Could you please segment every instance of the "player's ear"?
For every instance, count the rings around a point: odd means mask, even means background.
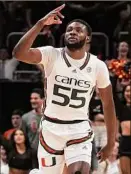
[[[86,36],[86,42],[87,44],[91,42],[91,36]]]

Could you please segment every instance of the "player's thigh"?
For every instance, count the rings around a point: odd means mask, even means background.
[[[40,170],[40,174],[63,174],[63,171],[65,162],[62,162],[64,163],[54,165],[54,166],[43,167],[40,169],[38,170]],[[64,174],[66,174],[65,172]]]
[[[121,156],[120,159],[120,166],[122,173],[123,174],[131,174],[131,158],[126,156]]]
[[[62,174],[65,162],[64,157],[64,143],[61,139],[60,137],[45,129],[41,130],[43,131],[40,131],[39,139],[38,154],[39,169],[42,173],[47,174]]]
[[[38,154],[39,168],[40,172],[46,174],[62,174],[64,167],[65,163],[64,156],[62,155],[57,155],[48,153],[48,152],[41,149],[41,145],[39,145],[38,150]]]
[[[88,141],[87,139],[87,141],[77,144],[73,144],[65,148],[65,160],[68,167],[68,174],[73,174],[71,173],[75,174],[75,172],[81,172],[81,174],[88,174],[90,169],[91,162],[92,146],[92,141]]]

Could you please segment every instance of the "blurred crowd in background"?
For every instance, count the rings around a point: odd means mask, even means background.
[[[106,144],[107,139],[106,130],[103,112],[98,89],[96,89],[90,104],[90,118],[95,133],[94,146],[92,154],[92,174],[131,174],[131,2],[125,1],[89,2],[73,1],[71,2],[66,2],[66,8],[62,11],[65,18],[62,25],[57,25],[50,27],[46,27],[38,36],[33,46],[34,47],[49,45],[56,47],[64,47],[64,42],[63,41],[65,28],[68,22],[76,18],[83,19],[91,25],[93,32],[91,47],[91,52],[97,55],[99,59],[105,61],[109,70],[112,84],[117,116],[118,126],[116,142],[113,152],[107,161],[99,163],[96,154],[100,148]],[[0,82],[1,86],[7,84],[9,88],[5,87],[1,88],[3,90],[2,95],[3,110],[0,116],[2,121],[1,128],[0,143],[1,145],[0,156],[1,163],[0,174],[9,174],[9,168],[16,168],[18,173],[22,174],[28,174],[29,170],[38,167],[37,158],[36,154],[39,136],[39,125],[43,114],[41,112],[41,107],[45,105],[46,95],[46,87],[44,77],[40,67],[19,62],[12,56],[12,50],[17,42],[23,35],[29,29],[42,17],[48,13],[49,11],[65,2],[63,1],[54,1],[50,2],[44,1],[0,1]],[[21,88],[17,87],[19,82],[22,87]],[[15,92],[17,93],[18,97],[15,97]],[[23,101],[23,95],[26,95]],[[30,87],[26,84],[30,83]],[[10,87],[13,83],[14,87]],[[22,88],[27,91],[24,92]]]

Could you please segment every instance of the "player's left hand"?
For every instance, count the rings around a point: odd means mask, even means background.
[[[98,152],[97,157],[100,157],[100,161],[99,162],[105,161],[112,153],[114,146],[115,145],[110,145],[108,144],[105,146]]]

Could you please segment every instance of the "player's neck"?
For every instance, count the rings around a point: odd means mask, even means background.
[[[71,58],[76,59],[82,59],[85,55],[85,48],[84,47],[80,49],[76,50],[70,50],[66,47],[65,46],[65,51]]]

